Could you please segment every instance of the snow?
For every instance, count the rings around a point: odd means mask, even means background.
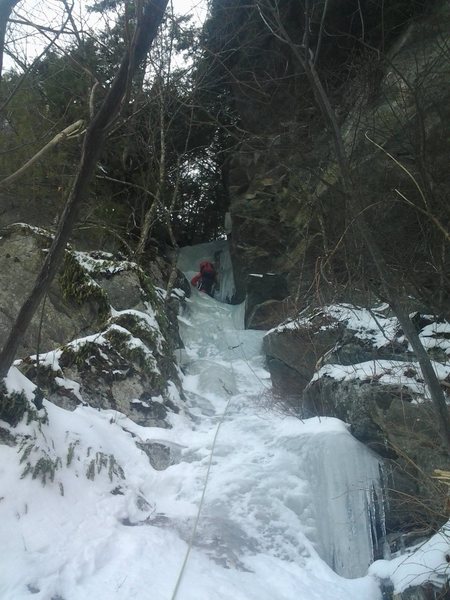
[[[64,377],[55,377],[54,382],[59,386],[64,388],[64,389],[72,391],[77,398],[82,402],[84,402],[80,392],[80,384],[68,378]]]
[[[118,311],[112,308],[111,311],[111,317],[117,317],[121,315],[130,315],[144,321],[150,328],[155,330],[160,331],[158,323],[156,319],[155,314],[150,304],[146,302],[146,312],[140,311],[133,309],[129,309]]]
[[[448,557],[450,548],[450,526],[448,522],[440,531],[425,542],[407,550],[406,554],[397,557],[390,561],[380,560],[371,565],[369,572],[380,579],[390,579],[394,587],[394,593],[400,593],[410,587],[419,585],[425,582],[435,583],[438,588],[442,587],[450,575],[450,570]]]
[[[366,572],[371,559],[371,504],[379,479],[377,458],[351,436],[345,424],[335,418],[301,420],[268,411],[269,378],[261,351],[263,332],[243,330],[243,307],[226,305],[194,290],[180,321],[180,331],[186,347],[180,356],[186,400],[183,412],[171,416],[172,429],[142,427],[115,410],[98,410],[82,405],[71,413],[44,400],[48,422],[21,423],[16,430],[23,434],[23,445],[14,448],[0,445],[0,565],[0,597],[4,600],[47,600],[58,598],[66,600],[125,600],[134,599],[170,600],[192,535],[206,481],[207,485],[193,546],[176,599],[182,600],[379,600],[378,571]],[[195,271],[198,261],[222,253],[221,265],[230,264],[225,241],[186,249],[181,253],[180,265],[188,274]],[[138,445],[157,443],[175,449],[176,463],[161,471],[152,469],[146,454]],[[44,456],[55,465],[53,481],[21,476],[28,460],[32,468]],[[8,389],[25,389],[31,399],[34,386],[13,367],[7,382]],[[232,289],[230,273],[222,273],[221,294],[230,295]],[[58,355],[49,353],[45,360],[54,365]],[[171,383],[172,394],[179,394]]]
[[[340,381],[345,381],[358,380],[368,382],[375,382],[381,385],[394,386],[400,388],[405,387],[414,394],[428,398],[428,391],[423,381],[419,363],[415,362],[384,360],[372,360],[350,365],[330,364],[325,365],[318,370],[312,378],[312,382],[316,381],[324,377],[328,377]],[[442,381],[450,376],[450,365],[446,365],[433,361],[431,362],[438,378]]]
[[[17,392],[23,392],[29,401],[33,400],[34,396],[34,391],[37,387],[28,379],[14,366],[9,369],[7,378],[5,379],[5,383],[8,393]]]
[[[386,309],[386,305],[382,305],[372,310],[364,308],[360,308],[347,304],[340,304],[336,305],[330,305],[316,310],[305,316],[301,314],[296,318],[288,320],[270,331],[275,331],[294,330],[300,327],[314,327],[314,319],[317,317],[325,317],[330,319],[329,323],[322,325],[322,329],[336,328],[338,323],[345,323],[347,328],[353,331],[356,338],[366,341],[370,341],[374,347],[379,348],[386,346],[394,339],[398,331],[398,322],[396,318],[392,317],[388,317],[383,313]]]
[[[147,346],[141,339],[131,335],[129,331],[123,327],[116,324],[111,324],[108,328],[105,333],[112,332],[116,332],[125,336],[125,343],[127,347],[131,350],[137,349],[146,357],[144,358],[151,360],[155,363],[153,368],[155,372],[159,372],[152,352]]]
[[[138,338],[134,336],[125,328],[115,323],[114,320],[123,315],[129,315],[141,321],[143,327],[154,333],[154,341],[157,352],[163,352],[163,338],[153,309],[150,304],[146,303],[146,312],[130,309],[119,311],[111,308],[111,315],[110,323],[104,331],[80,338],[74,340],[62,347],[39,355],[39,362],[42,367],[52,369],[55,373],[62,374],[62,370],[59,362],[65,349],[71,349],[75,352],[79,351],[87,344],[92,343],[100,346],[109,346],[108,333],[114,331],[123,335],[125,343],[130,350],[139,349],[146,358],[154,362],[154,371],[159,372],[156,365],[153,354],[147,346]],[[58,376],[55,380],[58,384],[70,389],[80,398],[79,387],[76,383]],[[36,355],[32,355],[30,359],[36,361]],[[104,354],[105,359],[109,358]]]
[[[78,251],[74,251],[74,256],[80,265],[91,275],[110,275],[129,270],[138,270],[137,264],[133,262],[124,260],[120,261],[114,260],[114,256],[110,253],[104,252],[91,253]]]
[[[354,338],[361,341],[374,350],[385,349],[390,350],[391,344],[399,345],[404,343],[404,350],[409,350],[412,354],[412,349],[400,332],[398,319],[384,315],[389,308],[385,303],[371,310],[346,304],[337,304],[303,312],[296,318],[291,318],[268,332],[294,331],[298,329],[305,331],[311,330],[313,334],[323,330],[337,330],[343,323]],[[429,398],[429,393],[424,383],[419,362],[407,359],[406,351],[403,360],[383,359],[381,358],[347,365],[328,363],[315,372],[310,384],[325,377],[341,381],[349,381],[356,380],[407,389],[415,396],[416,402]],[[422,329],[419,333],[421,341],[427,350],[439,350],[443,352],[440,358],[445,360],[445,354],[450,354],[450,324],[446,322],[433,322]],[[450,377],[450,364],[432,360],[432,365],[439,380],[448,381]]]
[[[427,350],[438,349],[443,350],[448,355],[450,355],[450,323],[446,322],[434,322],[429,325],[425,326],[420,333],[420,336],[422,343]]]

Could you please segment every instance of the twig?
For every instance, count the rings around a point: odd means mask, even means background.
[[[8,186],[15,182],[19,177],[52,148],[64,140],[69,139],[79,134],[84,124],[84,120],[78,120],[59,133],[49,142],[42,148],[27,162],[15,172],[6,178],[0,181],[0,188]]]

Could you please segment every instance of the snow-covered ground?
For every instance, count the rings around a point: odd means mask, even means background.
[[[223,304],[195,290],[179,323],[186,348],[179,353],[187,399],[184,412],[171,416],[173,429],[143,428],[116,411],[101,411],[85,406],[70,412],[45,402],[49,423],[20,424],[16,429],[26,436],[20,449],[0,444],[0,599],[5,600],[116,600],[173,600],[178,580],[177,600],[379,600],[378,578],[390,571],[384,564],[366,575],[371,558],[371,502],[378,483],[378,460],[349,434],[345,425],[336,419],[310,419],[305,422],[267,410],[270,383],[261,352],[262,332],[242,330],[242,308]],[[169,449],[173,464],[164,470],[153,470],[144,451],[135,445],[158,442]],[[216,245],[185,249],[180,262],[189,277],[199,260],[215,254]],[[7,382],[11,389],[25,388],[30,397],[33,386],[13,368]],[[36,478],[20,476],[33,456],[46,458]],[[233,284],[229,274],[223,278],[221,294],[229,293]],[[190,542],[193,548],[181,573]]]

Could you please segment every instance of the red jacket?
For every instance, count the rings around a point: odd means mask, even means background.
[[[191,280],[191,284],[195,287],[199,287],[198,285],[201,281],[203,273],[206,271],[209,273],[213,273],[214,274],[214,278],[215,280],[217,275],[213,264],[208,261],[202,261],[200,264],[200,273],[197,273]],[[207,291],[202,289],[201,289],[201,291]]]

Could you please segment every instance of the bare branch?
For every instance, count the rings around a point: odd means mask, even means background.
[[[50,150],[59,143],[78,135],[84,124],[84,120],[78,120],[60,132],[21,167],[11,175],[0,181],[0,189],[9,186],[19,179],[23,174]]]

